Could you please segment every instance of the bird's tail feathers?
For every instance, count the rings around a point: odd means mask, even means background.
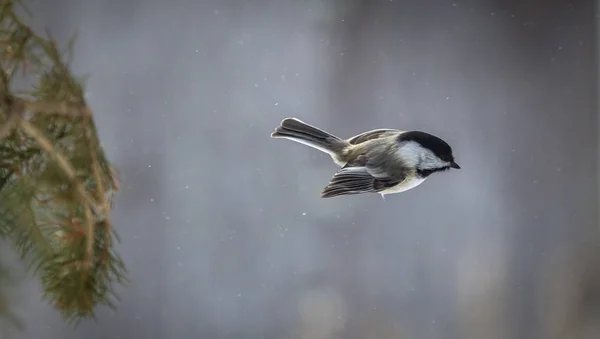
[[[348,142],[340,138],[325,131],[305,123],[297,118],[285,118],[270,136],[274,138],[285,138],[314,148],[329,154],[333,157],[338,156],[349,145]]]

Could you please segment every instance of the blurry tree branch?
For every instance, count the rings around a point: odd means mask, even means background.
[[[115,284],[125,283],[126,268],[112,248],[115,236],[110,217],[113,198],[119,187],[116,172],[106,158],[100,145],[91,110],[84,99],[83,79],[75,78],[68,67],[74,40],[69,42],[67,51],[62,52],[48,33],[43,36],[33,31],[15,12],[15,7],[24,5],[18,0],[0,0],[0,183],[0,237],[11,239],[33,274],[41,279],[44,292],[43,297],[61,312],[67,321],[73,322],[94,316],[94,311],[98,305],[113,306]],[[16,84],[30,84],[25,91],[16,91]],[[0,318],[5,311],[0,292]]]

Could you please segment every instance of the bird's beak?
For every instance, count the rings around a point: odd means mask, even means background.
[[[459,169],[461,168],[456,162],[452,161],[450,165],[451,168],[455,169]]]

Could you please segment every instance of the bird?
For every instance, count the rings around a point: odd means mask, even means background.
[[[447,142],[436,136],[422,131],[415,130],[405,131],[394,129],[376,129],[367,131],[347,139],[343,139],[328,132],[306,123],[297,118],[289,117],[282,120],[279,125],[271,134],[271,138],[284,138],[316,149],[330,155],[334,163],[340,167],[321,192],[321,198],[326,198],[371,193],[378,193],[384,200],[386,195],[404,192],[419,186],[432,174],[461,168],[455,161],[453,150]]]

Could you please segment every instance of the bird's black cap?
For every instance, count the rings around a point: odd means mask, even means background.
[[[403,133],[398,136],[398,142],[414,141],[418,143],[425,148],[430,150],[438,157],[442,160],[452,162],[451,168],[460,169],[460,166],[454,162],[454,158],[452,149],[450,145],[446,142],[440,138],[422,131],[409,131],[404,133]]]

